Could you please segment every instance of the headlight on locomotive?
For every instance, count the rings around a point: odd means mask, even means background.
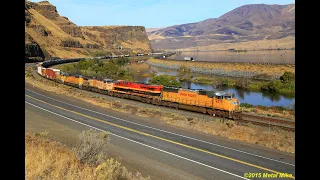
[[[235,99],[230,103],[232,104],[234,108],[233,107],[234,111],[239,111],[240,109],[240,101],[236,99]]]

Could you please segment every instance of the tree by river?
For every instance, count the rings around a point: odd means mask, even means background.
[[[126,63],[127,63],[127,59],[119,58],[104,62],[101,60],[82,60],[77,63],[69,64],[67,64],[61,67],[61,70],[66,73],[75,75],[75,74],[99,78],[107,78],[117,80],[121,79],[124,80],[133,80],[132,73],[127,69],[122,66]]]

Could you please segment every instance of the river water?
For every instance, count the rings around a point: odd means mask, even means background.
[[[200,61],[221,62],[241,62],[262,63],[284,63],[295,64],[295,50],[274,50],[270,51],[258,51],[236,52],[223,51],[203,52],[183,52],[179,55],[175,55],[170,57],[170,58],[178,60],[183,60],[185,56],[186,57],[193,57],[195,61]]]
[[[232,88],[221,88],[215,90],[221,90],[234,93],[237,99],[238,98],[239,99],[241,103],[248,103],[253,105],[274,106],[288,106],[295,102],[295,98],[281,95],[277,94],[273,94],[261,92],[254,92],[239,90]],[[148,83],[150,77],[146,77],[142,74],[149,73],[156,73],[157,75],[161,75],[166,74],[176,76],[178,71],[174,70],[170,70],[165,68],[154,67],[144,63],[135,63],[137,64],[132,64],[128,66],[127,67],[132,70],[133,75],[136,81]],[[186,88],[190,87],[192,89],[203,89],[214,90],[214,87],[212,85],[193,83],[183,83],[183,87]]]

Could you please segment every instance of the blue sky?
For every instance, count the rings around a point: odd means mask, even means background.
[[[140,25],[149,28],[165,27],[173,25],[196,22],[211,18],[217,18],[227,12],[243,5],[250,4],[291,4],[295,2],[294,0],[49,0],[49,2],[57,7],[57,10],[60,15],[68,17],[71,21],[79,26],[94,26],[117,25]],[[39,2],[39,0],[29,0],[33,2]]]

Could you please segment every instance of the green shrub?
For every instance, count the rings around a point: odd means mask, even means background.
[[[219,86],[230,87],[234,85],[235,84],[235,80],[228,78],[217,78],[217,79],[214,83],[215,86]]]
[[[121,58],[119,59],[115,59],[110,61],[104,62],[100,60],[82,60],[77,63],[71,64],[67,64],[62,66],[61,69],[63,71],[70,74],[80,74],[86,76],[90,76],[100,78],[106,78],[118,80],[120,79],[125,80],[133,80],[132,74],[128,69],[124,69],[124,67],[121,67],[129,61],[128,58]]]
[[[248,86],[250,90],[255,91],[259,91],[261,88],[261,84],[256,82],[257,83],[252,83],[248,85],[250,86]]]
[[[158,75],[160,76],[156,76],[152,77],[149,81],[149,84],[154,84],[167,86],[176,87],[181,87],[181,82],[179,82],[176,78],[176,77],[168,75]]]
[[[127,64],[130,60],[126,57],[120,57],[116,59],[113,59],[112,62],[113,62],[121,67]]]
[[[264,90],[270,92],[279,92],[279,91],[282,87],[282,82],[278,80],[274,80],[274,81],[269,82],[264,85],[266,86],[262,86],[261,89],[262,90]]]
[[[191,81],[195,83],[206,84],[213,84],[214,80],[204,77],[200,76],[202,77],[197,77],[192,79]]]
[[[98,133],[90,129],[89,131],[85,131],[80,134],[79,137],[79,141],[74,149],[75,152],[81,163],[87,163],[95,166],[101,163],[101,161],[105,161],[106,156],[102,155],[106,153],[104,153],[104,147],[108,144],[109,138],[109,134],[105,132]]]
[[[280,77],[280,81],[281,80],[285,82],[295,81],[295,74],[291,72],[286,72]]]
[[[239,89],[243,89],[247,90],[249,89],[249,85],[251,81],[249,79],[241,78],[242,79],[237,79],[235,82],[235,83],[234,87]]]
[[[241,102],[240,107],[250,108],[255,107],[253,105],[246,103],[242,103]]]
[[[279,111],[284,111],[288,109],[282,106],[275,106],[275,110],[276,109]]]
[[[178,71],[178,75],[177,75],[180,80],[183,81],[190,81],[192,77],[191,74],[191,68],[190,70],[187,66],[183,65],[179,67]]]

